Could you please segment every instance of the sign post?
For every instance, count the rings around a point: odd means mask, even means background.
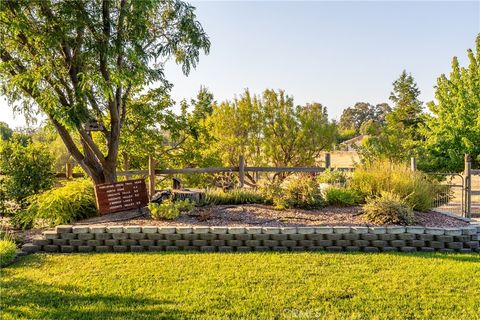
[[[145,182],[142,178],[138,180],[132,180],[108,184],[100,184],[95,186],[95,193],[98,211],[102,214],[106,214],[116,212],[123,211],[145,207],[148,203],[148,196]]]

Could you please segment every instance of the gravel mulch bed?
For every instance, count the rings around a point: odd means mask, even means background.
[[[152,220],[148,215],[148,210],[117,213],[89,219],[81,221],[77,224],[126,225],[188,226],[268,226],[275,227],[298,226],[340,225],[347,226],[371,226],[375,224],[365,223],[362,219],[361,207],[330,207],[313,210],[290,209],[286,210],[276,210],[271,206],[252,204],[250,205],[223,205],[200,207],[187,214],[183,214],[176,220]],[[458,227],[467,226],[468,223],[438,212],[432,211],[428,212],[415,212],[415,225],[430,227]]]

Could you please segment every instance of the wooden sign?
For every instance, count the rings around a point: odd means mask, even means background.
[[[95,192],[98,211],[102,214],[105,214],[122,211],[145,207],[148,203],[148,198],[145,180],[141,179],[139,180],[131,180],[108,184],[100,184],[95,186]]]

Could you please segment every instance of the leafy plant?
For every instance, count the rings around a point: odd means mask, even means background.
[[[37,226],[53,226],[63,224],[71,223],[78,220],[94,216],[97,214],[94,191],[91,181],[84,179],[67,182],[64,186],[55,189],[49,190],[37,195],[32,196],[28,198],[29,206],[15,215],[15,219],[22,227]]]
[[[338,170],[333,170],[329,168],[324,171],[317,176],[317,179],[319,183],[337,184],[344,185],[347,181],[347,176],[346,172]]]
[[[219,189],[210,189],[206,191],[205,200],[205,204],[225,205],[230,204],[243,204],[266,203],[267,201],[266,197],[260,192],[255,190],[249,189],[234,189],[226,191]]]
[[[380,196],[368,198],[366,203],[363,207],[364,214],[363,215],[363,219],[368,222],[379,224],[396,224],[407,225],[413,223],[414,216],[412,208],[409,205],[402,197],[397,194],[390,192],[382,192]]]
[[[14,241],[8,237],[3,237],[0,241],[0,265],[3,265],[8,264],[13,261],[16,255],[16,245]]]
[[[281,194],[279,198],[274,198],[273,201],[277,208],[315,208],[322,207],[324,203],[318,183],[316,179],[302,175],[292,176],[286,179],[281,185]]]
[[[155,203],[149,203],[148,205],[152,218],[157,220],[161,219],[172,220],[178,218],[182,212],[188,212],[194,209],[194,203],[187,199],[174,201],[171,199],[165,199],[161,204]]]
[[[37,193],[50,189],[54,183],[53,165],[54,161],[46,146],[39,143],[31,143],[24,146],[15,140],[10,142],[0,142],[0,170],[5,176],[2,180],[1,184],[0,199],[4,204],[0,206],[4,207],[7,200],[13,200],[25,207],[29,202],[25,202],[26,198]]]
[[[324,194],[326,202],[330,205],[345,206],[352,206],[357,204],[361,202],[362,198],[360,194],[356,191],[351,189],[334,187],[330,187],[325,190]]]
[[[378,196],[383,192],[392,192],[398,195],[408,203],[414,210],[427,211],[433,207],[435,197],[438,189],[439,183],[425,174],[418,171],[412,172],[408,166],[400,163],[392,163],[385,161],[379,161],[356,168],[350,181],[349,187],[356,190],[365,197],[374,197]]]

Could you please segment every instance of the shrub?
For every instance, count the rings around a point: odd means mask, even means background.
[[[16,244],[11,240],[7,238],[3,238],[5,239],[0,239],[0,265],[4,265],[8,264],[12,262],[16,255]]]
[[[296,176],[291,176],[282,182],[281,187],[282,193],[280,198],[274,198],[273,201],[278,208],[315,208],[322,207],[324,203],[317,180],[307,176],[300,175]]]
[[[358,192],[354,190],[350,189],[334,187],[330,187],[325,190],[324,194],[326,202],[330,205],[345,206],[350,206],[358,204],[362,201],[362,198]]]
[[[396,194],[407,202],[413,209],[421,211],[426,211],[432,208],[439,184],[426,175],[420,172],[412,172],[408,166],[401,164],[394,164],[387,162],[378,162],[356,168],[349,183],[349,187],[358,191],[365,197],[374,197],[378,196],[383,192],[391,192]]]
[[[347,173],[343,171],[335,170],[333,170],[329,168],[324,171],[317,176],[317,179],[319,183],[324,183],[333,184],[344,185],[347,181]]]
[[[67,182],[64,186],[55,189],[49,190],[37,195],[32,196],[27,199],[30,204],[26,209],[19,212],[15,217],[22,227],[37,226],[48,226],[50,227],[61,224],[66,224],[97,215],[93,185],[89,180],[82,179]]]
[[[398,195],[391,192],[382,192],[381,196],[368,198],[366,203],[363,207],[364,214],[363,215],[363,219],[368,222],[378,224],[396,224],[407,225],[413,223],[413,210],[404,199]]]
[[[205,198],[205,204],[225,205],[228,204],[251,204],[258,203],[260,204],[268,202],[268,200],[261,192],[249,189],[234,189],[227,191],[220,189],[211,189],[206,191]]]
[[[188,212],[194,209],[194,203],[187,199],[183,200],[174,201],[171,199],[165,199],[161,204],[155,203],[149,203],[148,207],[151,213],[152,218],[157,220],[161,219],[172,220],[178,218],[182,212]]]
[[[0,143],[0,170],[5,176],[2,188],[4,194],[1,196],[5,199],[11,199],[24,206],[29,203],[24,200],[30,196],[49,189],[54,185],[54,172],[53,167],[54,159],[46,147],[38,143],[32,143],[25,145],[15,141],[10,142],[4,142]]]

